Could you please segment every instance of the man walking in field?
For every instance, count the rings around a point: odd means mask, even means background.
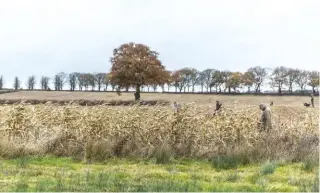
[[[179,104],[175,101],[173,104],[173,108],[174,114],[178,113],[180,110],[181,109],[181,105]]]
[[[313,108],[314,106],[314,99],[313,94],[310,94],[311,100],[311,104]]]
[[[221,112],[222,103],[221,103],[218,101],[216,101],[216,106],[215,110],[214,115],[219,114],[217,113]]]
[[[269,108],[264,104],[260,104],[259,107],[261,111],[262,111],[260,120],[259,124],[260,130],[269,132],[272,127],[271,116],[271,112]]]

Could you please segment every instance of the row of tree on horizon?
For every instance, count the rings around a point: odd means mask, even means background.
[[[171,72],[172,81],[168,83],[160,85],[143,85],[142,87],[148,91],[156,92],[159,87],[164,91],[169,92],[169,88],[175,88],[175,92],[195,92],[195,87],[200,87],[202,92],[236,92],[240,89],[246,88],[246,92],[251,93],[249,92],[261,93],[261,86],[268,80],[270,80],[270,86],[277,89],[278,94],[282,92],[285,85],[287,87],[289,93],[293,93],[293,88],[298,87],[300,92],[305,92],[309,86],[314,93],[318,91],[319,83],[319,72],[315,71],[308,71],[283,67],[278,67],[272,70],[270,74],[268,72],[270,69],[257,66],[248,69],[247,71],[243,73],[239,72],[221,71],[214,69],[208,69],[201,71],[199,71],[194,68],[184,68]],[[108,87],[113,91],[117,90],[117,85],[111,82],[108,78],[108,73],[82,73],[76,72],[70,73],[60,72],[51,78],[47,76],[41,76],[38,83],[40,90],[68,90],[73,91],[77,90],[82,91],[91,91],[95,90],[102,91],[108,91]],[[35,90],[37,85],[36,76],[33,75],[28,77],[25,83],[25,87],[22,86],[22,82],[19,77],[15,77],[13,83],[12,88],[16,90],[24,88],[28,90]],[[0,90],[3,89],[4,81],[4,76],[0,75]],[[129,91],[130,87],[125,87],[123,91]],[[50,88],[50,83],[53,83],[53,88]]]
[[[211,68],[200,71],[194,68],[188,67],[172,71],[166,70],[158,58],[159,53],[150,49],[149,47],[143,44],[138,44],[131,42],[120,46],[113,51],[113,57],[110,58],[111,66],[109,73],[82,73],[78,72],[68,73],[62,72],[58,73],[53,77],[41,76],[39,80],[40,90],[66,90],[66,85],[70,91],[81,90],[103,90],[108,91],[109,86],[113,90],[122,91],[120,90],[128,91],[132,88],[136,91],[135,96],[136,100],[140,99],[140,90],[145,88],[149,91],[150,87],[154,91],[160,88],[164,91],[169,92],[170,88],[174,88],[176,92],[195,92],[195,88],[199,87],[202,92],[222,92],[226,93],[239,92],[239,89],[243,89],[247,92],[261,93],[261,87],[267,84],[276,89],[279,94],[283,93],[285,86],[289,93],[293,93],[293,88],[299,88],[300,92],[304,92],[310,87],[313,93],[318,92],[319,82],[319,72],[285,67],[286,66],[280,66],[273,69],[257,66],[249,68],[246,72],[234,72],[226,70],[219,70]],[[25,83],[26,89],[31,90],[35,90],[37,82],[35,75],[30,75]],[[17,90],[22,88],[21,80],[15,76],[13,83],[13,88]],[[3,89],[4,83],[4,76],[0,74],[0,89]],[[50,83],[53,83],[53,88],[50,88]]]

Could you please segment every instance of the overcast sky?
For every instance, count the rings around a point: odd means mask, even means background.
[[[112,55],[112,50],[122,44],[132,41],[146,44],[159,52],[163,64],[170,70],[177,69],[188,66],[203,70],[207,68],[236,71],[244,71],[250,67],[258,65],[272,68],[281,65],[309,70],[319,70],[320,58],[320,0],[0,0],[0,74],[4,75],[6,86],[11,88],[14,76],[19,76],[24,83],[29,75],[35,74],[38,78],[42,75],[52,76],[59,71],[70,72],[107,72],[110,68],[109,59]]]

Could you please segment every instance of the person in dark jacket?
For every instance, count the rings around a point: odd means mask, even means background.
[[[216,105],[215,109],[214,114],[215,115],[221,112],[222,103],[220,101],[216,101]]]

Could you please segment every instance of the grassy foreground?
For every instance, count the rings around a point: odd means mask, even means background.
[[[167,164],[156,164],[154,159],[145,160],[129,159],[111,159],[99,164],[86,164],[82,162],[76,162],[69,158],[42,157],[21,157],[23,158],[0,160],[0,191],[15,191],[19,192],[30,191],[120,191],[194,191],[246,191],[250,192],[277,191],[296,192],[317,191],[319,177],[316,168],[309,169],[304,163],[285,164],[268,162],[262,164],[243,166],[234,169],[220,169],[216,167],[209,161],[204,160],[200,161],[192,160],[174,160]]]

